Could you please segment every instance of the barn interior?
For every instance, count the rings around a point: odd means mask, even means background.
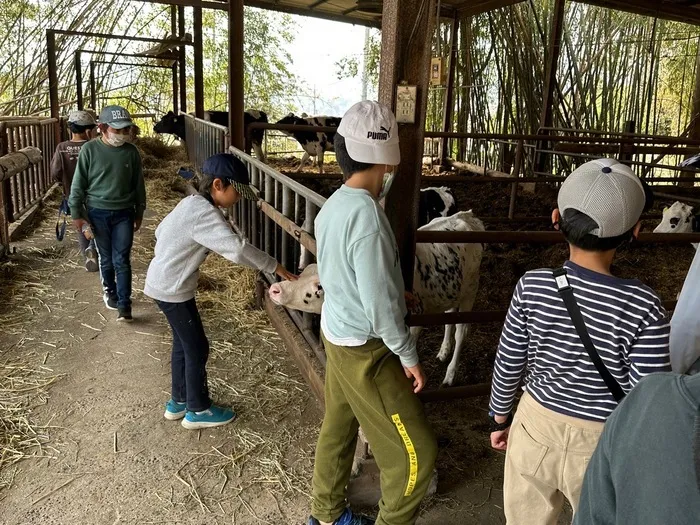
[[[244,5],[381,29],[378,99],[400,114],[401,165],[385,208],[398,241],[406,289],[412,289],[416,243],[440,242],[485,244],[477,302],[471,312],[433,313],[411,316],[410,325],[427,327],[419,344],[432,387],[421,395],[438,433],[444,462],[451,464],[442,471],[438,493],[425,511],[425,524],[445,520],[453,506],[462,505],[461,523],[501,523],[497,497],[502,459],[487,450],[486,400],[500,328],[516,281],[526,270],[563,263],[567,247],[551,228],[550,211],[555,207],[557,188],[565,176],[588,158],[610,156],[627,163],[654,186],[657,202],[646,217],[640,242],[622,250],[613,270],[622,277],[637,277],[657,291],[671,312],[695,251],[691,243],[700,241],[700,233],[651,233],[666,207],[677,201],[700,204],[695,169],[677,166],[681,160],[700,152],[700,66],[686,83],[690,107],[682,135],[653,135],[645,131],[644,123],[628,119],[617,130],[572,128],[565,124],[557,107],[562,98],[558,64],[566,47],[565,22],[571,1],[553,0],[552,18],[543,21],[542,79],[535,125],[497,130],[462,127],[458,114],[462,78],[458,70],[462,36],[471,18],[520,3],[512,0],[229,0],[148,0],[171,6],[171,34],[161,39],[72,30],[49,30],[46,35],[50,105],[49,119],[0,121],[3,155],[28,147],[50,152],[64,136],[63,108],[56,61],[63,36],[137,41],[153,47],[137,56],[149,60],[141,66],[172,71],[172,110],[184,117],[188,136],[186,162],[195,170],[212,154],[230,150],[247,164],[254,184],[261,190],[261,202],[240,204],[228,211],[233,226],[250,241],[292,268],[297,268],[303,244],[307,264],[314,261],[313,217],[342,182],[334,165],[321,176],[313,166],[298,174],[285,159],[262,161],[252,156],[245,140],[253,130],[298,132],[298,127],[256,122],[246,128],[238,115],[244,114],[243,53]],[[267,299],[266,288],[276,279],[262,274],[256,281],[257,306],[263,308],[304,380],[304,387],[322,408],[324,355],[315,316],[277,307]],[[205,120],[203,43],[200,28],[204,10],[227,11],[229,34],[228,127]],[[485,233],[450,233],[418,230],[419,189],[449,186],[460,210],[470,209],[487,224]],[[35,204],[49,188],[45,159],[3,178],[3,214],[0,218],[0,244],[7,253],[11,247],[10,222]],[[665,0],[592,0],[585,4],[696,26],[700,24],[700,3]],[[446,366],[435,358],[442,339],[442,327],[459,323],[472,325],[454,386],[437,388]],[[116,63],[129,53],[98,54],[82,47],[71,51],[77,64],[90,55],[90,79],[82,79],[82,67],[76,67],[77,108],[96,109],[98,92],[94,72],[101,58]],[[361,443],[357,455],[368,461],[364,476],[353,483],[353,498],[371,508],[376,502],[378,481],[366,443]],[[194,106],[188,102],[186,48],[193,48]],[[25,196],[24,169],[45,180]],[[428,114],[434,86],[441,88],[437,116]],[[192,8],[194,33],[185,33],[185,8]],[[435,34],[442,31],[445,44],[436,57]],[[304,131],[331,132],[331,128],[306,126]],[[179,179],[173,164],[166,180]],[[206,284],[216,291],[221,284],[213,279]],[[195,485],[186,479],[190,493]]]

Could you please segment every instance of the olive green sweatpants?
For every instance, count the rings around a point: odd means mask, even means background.
[[[418,509],[430,483],[437,453],[436,438],[425,417],[422,404],[412,390],[412,382],[407,378],[398,358],[378,339],[359,347],[341,347],[333,345],[324,339],[327,358],[325,378],[325,415],[316,449],[314,474],[312,516],[323,522],[332,522],[341,516],[346,506],[346,489],[351,473],[359,426],[363,429],[379,468],[382,493],[376,525],[413,525],[417,518]]]

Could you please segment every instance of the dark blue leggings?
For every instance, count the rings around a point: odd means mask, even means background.
[[[172,329],[173,335],[173,343],[171,359],[172,389],[172,400],[181,403],[186,402],[188,411],[200,411],[207,410],[211,405],[207,381],[206,365],[209,353],[209,345],[196,304],[195,299],[180,303],[171,303],[160,301],[155,301],[165,315]]]

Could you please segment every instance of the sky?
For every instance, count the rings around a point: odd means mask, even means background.
[[[292,16],[299,30],[290,51],[294,64],[293,69],[303,83],[309,93],[316,93],[316,99],[312,96],[300,98],[300,110],[310,115],[318,115],[341,116],[353,104],[361,99],[362,86],[360,76],[352,79],[338,80],[336,62],[345,57],[352,55],[360,57],[363,53],[365,33],[365,27],[344,23],[334,22],[308,17]]]

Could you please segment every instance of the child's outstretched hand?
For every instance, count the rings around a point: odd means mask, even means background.
[[[278,264],[276,269],[275,272],[279,277],[285,280],[293,281],[298,280],[298,276],[290,272],[280,264]]]
[[[408,378],[413,380],[414,393],[419,393],[424,387],[427,381],[421,365],[417,364],[416,366],[412,367],[404,367],[404,370]]]

